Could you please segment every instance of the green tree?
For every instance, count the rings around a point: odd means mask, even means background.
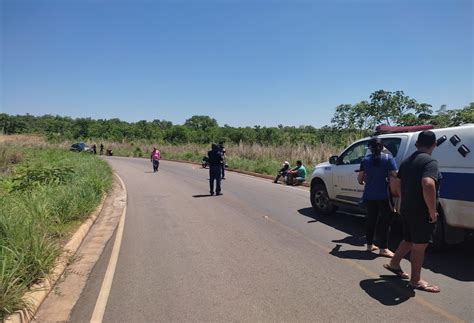
[[[436,115],[431,116],[429,122],[439,128],[446,127],[458,126],[463,124],[474,123],[474,102],[471,102],[470,104],[462,109],[454,109],[448,110],[445,105],[441,106]]]
[[[195,115],[185,121],[184,126],[194,130],[198,130],[207,131],[213,128],[217,128],[218,124],[216,120],[208,116],[199,115]]]
[[[189,142],[190,136],[189,130],[187,127],[179,125],[175,125],[166,131],[164,139],[169,142],[171,143],[178,144],[185,143]]]
[[[471,102],[471,103],[460,111],[460,115],[462,123],[474,123],[474,102]]]
[[[399,91],[391,92],[382,90],[378,90],[370,95],[370,102],[366,101],[362,101],[354,105],[347,104],[336,106],[336,111],[334,116],[331,121],[336,128],[342,129],[346,128],[353,129],[367,129],[374,128],[377,124],[398,125],[409,125],[423,123],[427,121],[426,115],[432,114],[431,105],[424,103],[418,103],[416,100],[405,95],[403,91]]]

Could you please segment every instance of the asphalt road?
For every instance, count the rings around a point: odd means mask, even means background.
[[[431,322],[465,320],[474,322],[474,249],[472,243],[466,243],[439,254],[428,254],[422,274],[425,279],[440,286],[441,294],[431,294],[406,288],[406,281],[395,278],[381,266],[388,260],[364,251],[364,218],[338,213],[330,217],[315,215],[310,208],[309,193],[306,188],[277,185],[268,180],[227,172],[223,187],[223,196],[209,196],[208,171],[195,165],[161,161],[159,173],[152,173],[151,163],[145,159],[132,159],[111,157],[108,161],[125,182],[128,192],[128,206],[122,243],[111,291],[104,314],[104,322],[275,321],[406,321]],[[90,320],[109,259],[113,242],[112,238],[94,270],[84,291],[71,316],[72,323]],[[399,235],[394,233],[390,244],[396,245]],[[409,271],[409,263],[405,260],[401,265]]]

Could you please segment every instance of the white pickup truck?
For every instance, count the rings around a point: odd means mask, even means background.
[[[432,155],[437,160],[442,177],[440,188],[439,218],[433,238],[433,243],[439,246],[456,243],[463,241],[469,232],[473,232],[474,226],[474,125],[470,125],[432,130],[437,136],[437,146]],[[340,205],[359,213],[365,212],[358,207],[363,191],[363,186],[358,183],[357,176],[361,161],[367,153],[367,143],[370,138],[364,138],[353,143],[338,156],[332,156],[328,162],[317,164],[312,174],[310,196],[312,207],[317,213],[327,215],[333,213]],[[412,154],[416,149],[415,144],[419,131],[413,132],[398,132],[383,134],[379,135],[384,145],[391,153],[399,166],[404,159]]]

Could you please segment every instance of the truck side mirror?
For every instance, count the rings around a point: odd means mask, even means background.
[[[336,154],[335,156],[331,156],[329,159],[329,163],[331,164],[336,165],[338,160],[338,156]]]

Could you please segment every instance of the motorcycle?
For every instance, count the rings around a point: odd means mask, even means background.
[[[205,155],[202,159],[201,163],[202,167],[203,168],[207,168],[209,165],[209,158],[206,156]],[[225,162],[224,167],[227,168],[228,168],[228,166]]]
[[[205,155],[202,159],[201,163],[202,167],[203,168],[207,168],[208,165],[209,167],[209,158],[206,156]]]

